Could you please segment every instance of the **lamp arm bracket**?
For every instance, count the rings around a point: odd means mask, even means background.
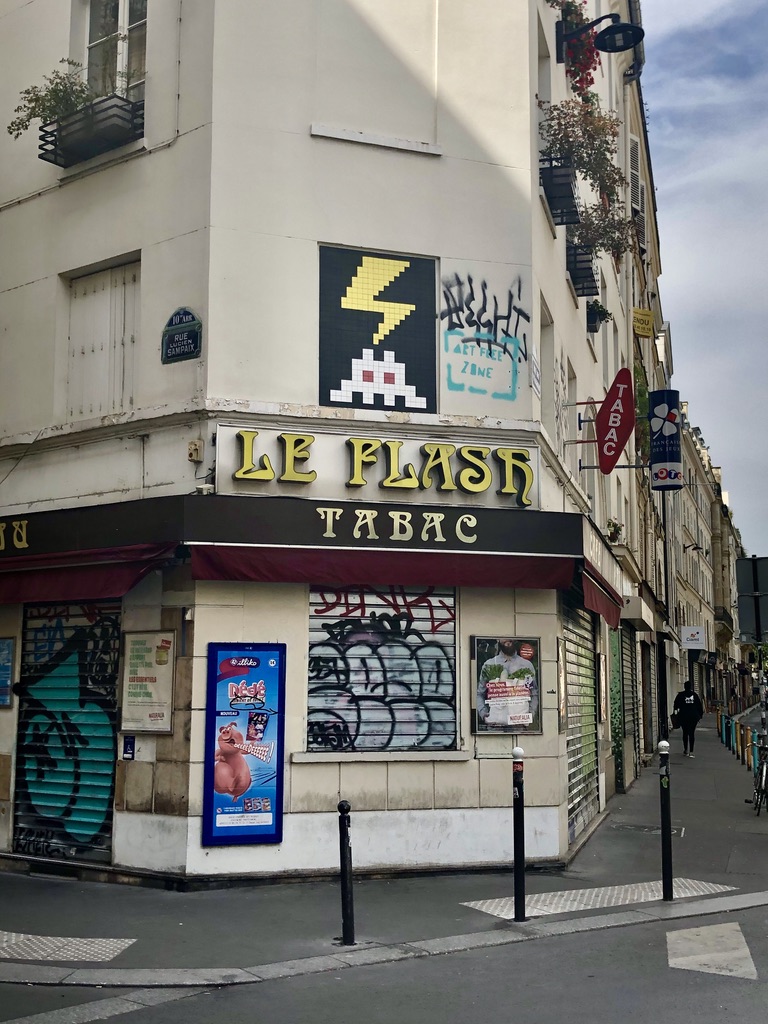
[[[570,40],[575,39],[584,34],[601,22],[609,20],[614,24],[620,23],[620,16],[615,13],[605,15],[579,26],[574,30],[566,32],[563,20],[556,21],[556,45],[557,63],[564,63],[565,59],[565,44]]]

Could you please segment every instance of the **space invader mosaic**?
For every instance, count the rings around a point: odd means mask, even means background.
[[[402,397],[406,408],[425,409],[427,403],[426,398],[418,396],[414,387],[405,382],[405,365],[395,361],[394,353],[385,349],[382,359],[375,359],[374,349],[364,349],[362,359],[353,359],[351,379],[342,380],[340,388],[330,392],[331,402],[348,404],[353,403],[355,394],[359,394],[364,405],[374,406],[377,396],[383,396],[384,406],[395,407],[397,397]]]
[[[320,246],[319,400],[322,405],[436,412],[437,335],[436,282],[436,261],[429,258]]]

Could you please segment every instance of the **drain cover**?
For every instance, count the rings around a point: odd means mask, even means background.
[[[611,827],[614,829],[628,831],[639,832],[652,835],[661,835],[661,825],[643,825],[628,823],[613,822]],[[675,836],[683,837],[685,832],[685,827],[672,827],[671,834]]]

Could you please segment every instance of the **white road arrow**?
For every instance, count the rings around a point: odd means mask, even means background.
[[[668,964],[672,968],[757,980],[757,972],[747,944],[739,925],[735,923],[730,923],[667,932]]]

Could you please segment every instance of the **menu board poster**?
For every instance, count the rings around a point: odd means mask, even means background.
[[[173,693],[176,643],[174,631],[148,632],[128,632],[124,634],[124,651],[122,674],[121,731],[128,733],[172,733]]]
[[[207,691],[202,842],[204,846],[271,843],[282,843],[283,805],[285,667],[285,644],[265,644],[209,643],[208,648],[208,682]]]
[[[477,636],[471,638],[471,648],[474,667],[473,686],[476,698],[474,733],[540,733],[542,729],[540,694],[540,639],[527,637],[487,637]]]
[[[0,708],[10,708],[12,703],[12,679],[14,663],[14,638],[0,638]]]

